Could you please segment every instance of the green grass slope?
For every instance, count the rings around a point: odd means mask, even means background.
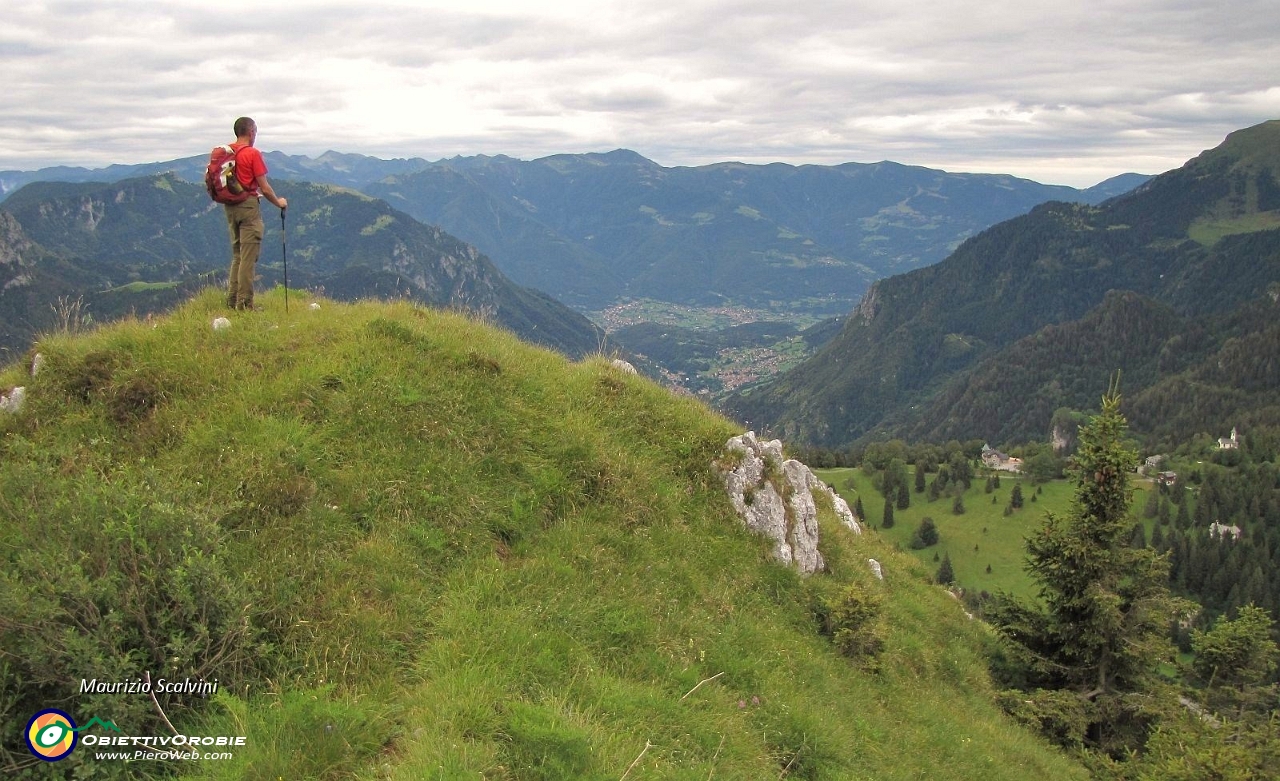
[[[464,317],[399,303],[306,306],[298,293],[286,315],[280,290],[263,294],[264,312],[233,314],[230,329],[214,331],[222,294],[211,289],[157,322],[122,322],[85,335],[42,338],[43,369],[33,378],[21,364],[0,371],[0,390],[26,385],[26,407],[0,419],[0,766],[7,777],[291,779],[968,779],[1085,778],[1084,770],[1016,725],[997,709],[985,666],[988,632],[928,579],[928,569],[869,535],[853,536],[824,510],[822,549],[831,571],[805,579],[767,559],[768,544],[742,529],[711,466],[734,428],[704,408],[595,358],[578,364]],[[225,761],[120,763],[98,758],[83,744],[59,764],[36,762],[22,745],[22,727],[39,708],[62,707],[80,721],[110,720],[127,735],[169,735],[149,697],[79,692],[80,679],[133,680],[144,676],[219,681],[212,699],[164,693],[157,700],[182,734],[246,736]],[[818,621],[852,588],[879,603],[880,656],[853,660],[841,654]],[[884,562],[884,583],[869,575],[868,556]]]

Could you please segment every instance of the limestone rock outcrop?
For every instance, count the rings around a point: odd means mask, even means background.
[[[25,387],[19,386],[6,393],[0,395],[0,411],[2,411],[16,414],[21,411],[25,398],[26,391]]]
[[[795,566],[804,575],[824,570],[825,564],[818,546],[819,538],[815,492],[820,491],[828,496],[841,522],[857,533],[861,533],[860,524],[846,502],[799,461],[784,459],[781,441],[759,442],[753,431],[730,439],[726,444],[727,458],[720,466],[731,501],[747,527],[769,538],[774,543],[773,558],[786,565]]]

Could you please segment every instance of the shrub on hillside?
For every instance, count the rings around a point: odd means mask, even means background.
[[[830,638],[837,649],[845,656],[870,664],[883,648],[884,641],[881,617],[883,606],[883,600],[875,584],[869,582],[855,581],[842,587],[831,584],[826,587],[820,586],[814,606],[822,633]],[[818,581],[810,581],[816,586]]]
[[[106,486],[86,477],[73,495],[48,495],[33,488],[14,500],[49,507],[60,521],[56,526],[35,514],[11,507],[31,519],[21,526],[12,518],[9,526],[20,529],[0,587],[0,642],[6,661],[0,668],[0,721],[4,745],[23,745],[19,733],[30,715],[53,704],[75,701],[78,712],[113,722],[132,735],[166,734],[149,696],[143,694],[81,693],[82,681],[95,679],[103,684],[160,679],[217,682],[220,689],[234,689],[259,672],[268,656],[260,632],[251,620],[248,607],[256,602],[249,587],[228,572],[222,560],[222,531],[205,515],[148,498],[146,486]],[[171,718],[204,702],[195,695],[156,694]]]

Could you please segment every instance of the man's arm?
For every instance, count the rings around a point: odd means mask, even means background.
[[[260,175],[256,177],[256,183],[259,191],[274,205],[283,210],[287,208],[287,199],[278,197],[274,192],[265,175]]]

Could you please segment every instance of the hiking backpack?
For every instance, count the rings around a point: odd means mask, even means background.
[[[238,150],[229,145],[223,145],[213,148],[206,170],[205,179],[206,188],[213,201],[225,204],[236,204],[244,202],[252,195],[237,181],[235,169]]]

